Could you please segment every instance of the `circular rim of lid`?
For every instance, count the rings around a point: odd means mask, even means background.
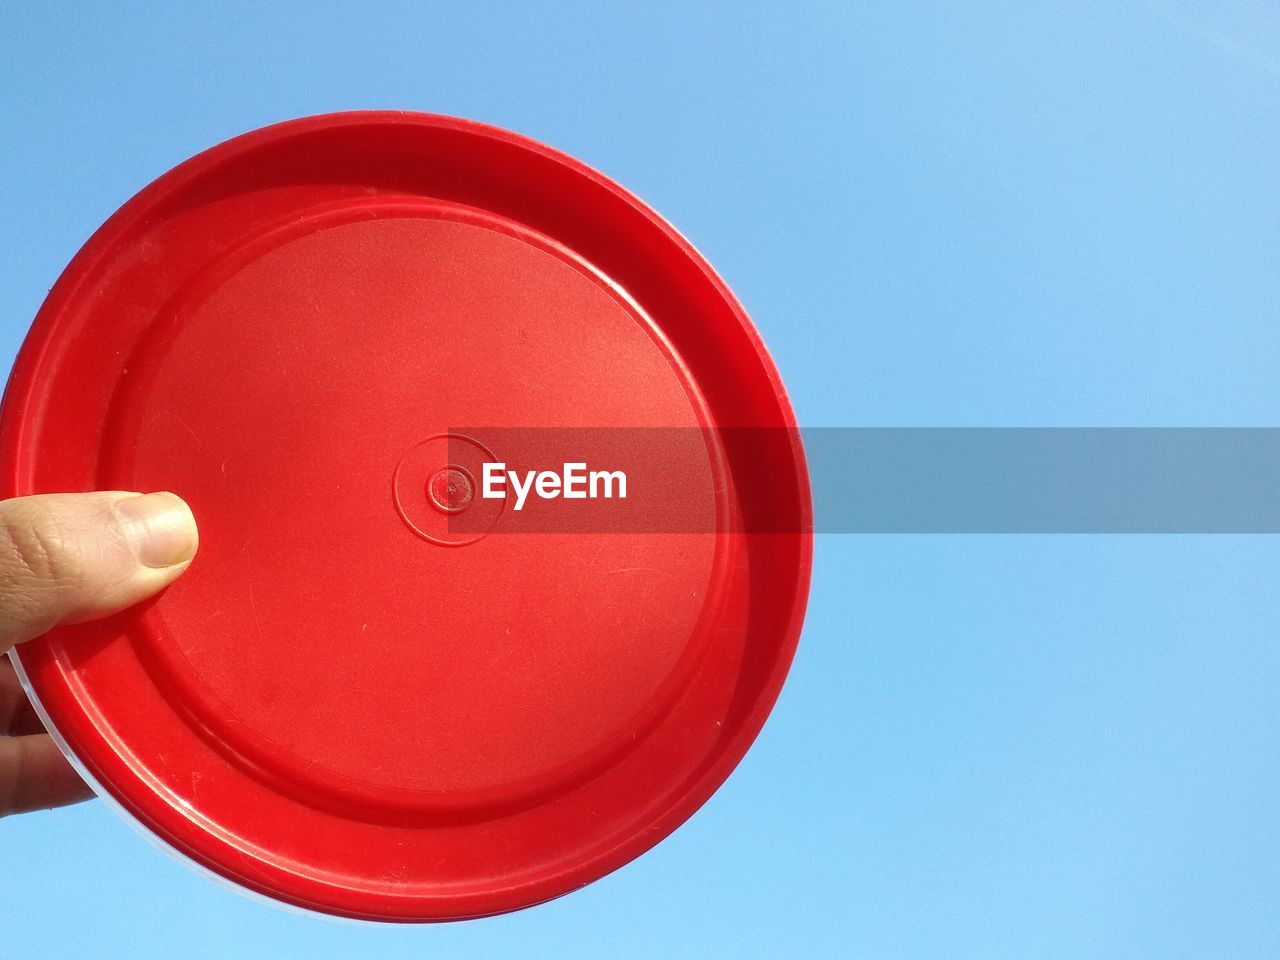
[[[806,609],[812,569],[812,505],[806,464],[795,419],[778,371],[744,309],[710,265],[673,226],[627,190],[579,160],[522,135],[481,123],[442,115],[369,109],[302,117],[253,130],[206,149],[153,180],[110,217],[78,251],[50,291],[16,357],[0,407],[0,496],[10,497],[39,492],[22,469],[30,436],[29,413],[46,382],[48,349],[57,332],[61,314],[78,294],[81,283],[112,252],[118,239],[161,200],[229,158],[275,141],[327,128],[390,124],[443,128],[466,136],[490,139],[552,163],[620,199],[661,233],[665,241],[705,277],[747,338],[774,392],[784,429],[789,430],[801,539],[796,585],[782,625],[771,638],[778,655],[733,738],[725,740],[716,757],[647,826],[600,854],[564,865],[537,880],[505,889],[376,903],[366,892],[352,891],[302,875],[287,877],[274,865],[269,870],[233,869],[227,861],[234,844],[214,835],[156,795],[148,806],[146,790],[130,789],[114,782],[100,763],[89,763],[75,747],[96,735],[90,719],[62,710],[55,698],[41,695],[31,675],[41,659],[36,647],[15,647],[10,655],[31,701],[58,744],[84,778],[120,815],[161,846],[214,879],[274,904],[351,918],[378,921],[433,921],[487,916],[532,906],[579,888],[625,865],[667,837],[705,803],[730,775],[759,734],[780,693],[794,657]]]

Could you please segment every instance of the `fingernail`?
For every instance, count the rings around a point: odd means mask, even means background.
[[[194,518],[187,504],[176,495],[166,492],[157,492],[116,501],[115,508],[123,530],[139,562],[151,568],[164,568],[185,562],[193,556],[197,548],[198,536]]]

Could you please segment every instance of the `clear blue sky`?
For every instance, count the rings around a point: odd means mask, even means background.
[[[738,292],[767,340],[805,425],[1050,426],[1280,425],[1280,186],[1280,17],[1274,3],[1143,2],[999,3],[578,4],[274,3],[64,3],[8,3],[0,14],[0,357],[10,358],[49,286],[84,239],[119,203],[173,164],[225,137],[295,115],[362,107],[412,108],[467,116],[519,130],[582,157],[647,199],[696,243]],[[1074,958],[1275,957],[1280,951],[1280,540],[1272,537],[822,537],[808,621],[794,673],[762,739],[724,789],[682,830],[630,867],[564,900],[505,918],[421,929],[342,925],[280,912],[213,885],[157,851],[99,804],[0,822],[0,870],[7,899],[0,955],[25,958],[677,957]]]

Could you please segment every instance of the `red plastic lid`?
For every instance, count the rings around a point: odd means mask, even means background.
[[[59,629],[19,651],[32,690],[59,737],[103,794],[181,854],[242,886],[301,907],[355,917],[406,920],[460,919],[516,909],[566,893],[620,866],[669,834],[722,783],[760,729],[788,671],[803,615],[812,546],[804,461],[780,379],[739,304],[691,246],[636,198],[580,163],[525,138],[470,122],[417,114],[372,111],[306,118],[246,134],[197,156],[148,186],[95,233],[52,290],[16,363],[0,417],[0,466],[5,495],[86,489],[174,490],[189,501],[201,525],[201,553],[188,573],[157,600],[105,622]],[[498,448],[523,428],[703,430],[700,455],[632,477],[627,509],[705,514],[713,524],[518,532],[512,502],[479,497],[484,462],[520,459]],[[719,441],[720,426],[774,427],[792,437],[761,459]],[[771,514],[770,533],[753,532],[752,512]]]

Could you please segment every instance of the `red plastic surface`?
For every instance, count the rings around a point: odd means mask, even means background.
[[[460,120],[376,111],[307,118],[252,132],[200,154],[144,189],[91,238],[52,291],[19,357],[0,414],[0,461],[5,495],[86,489],[175,490],[190,502],[201,526],[201,553],[189,573],[154,602],[102,623],[60,629],[22,649],[21,662],[56,729],[100,787],[167,844],[232,881],[295,905],[358,918],[448,920],[521,908],[568,892],[629,861],[672,831],[718,787],[752,742],[780,690],[798,637],[809,579],[812,524],[803,458],[780,379],[740,306],[698,254],[663,221],[615,184],[566,156],[513,134]],[[766,460],[743,461],[711,439],[700,467],[679,477],[679,504],[714,520],[707,532],[505,534],[502,504],[472,500],[475,470],[492,452],[482,430],[461,441],[444,439],[462,423],[507,427],[776,427],[792,438]],[[453,532],[447,518],[458,509],[490,510],[479,530]],[[751,509],[784,514],[773,534],[745,534]]]

